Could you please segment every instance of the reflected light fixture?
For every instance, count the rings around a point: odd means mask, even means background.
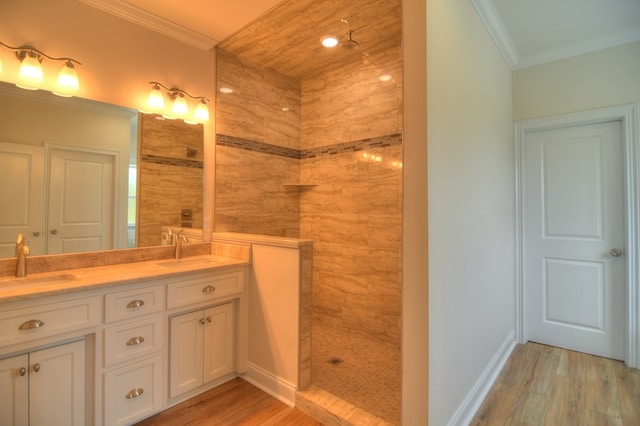
[[[171,119],[179,118],[189,124],[205,122],[209,120],[209,113],[207,105],[208,99],[202,96],[193,96],[181,89],[175,88],[170,88],[156,81],[151,81],[152,89],[149,94],[147,100],[147,104],[148,110],[144,112],[161,114],[163,117]],[[194,112],[193,120],[188,119],[189,113],[189,106],[185,97],[200,100]],[[171,113],[167,114],[165,110],[164,95],[162,89],[164,90],[172,101],[171,109]]]
[[[64,61],[64,64],[58,76],[57,85],[52,91],[54,94],[62,96],[70,96],[79,90],[79,80],[74,64],[81,65],[77,60],[67,57],[52,57],[39,50],[29,46],[13,47],[0,42],[0,45],[7,49],[14,51],[20,63],[16,85],[19,87],[31,90],[36,90],[41,88],[44,81],[44,72],[41,64],[44,58],[53,61]]]

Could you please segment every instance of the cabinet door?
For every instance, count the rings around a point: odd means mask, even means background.
[[[0,360],[0,424],[10,426],[19,426],[28,424],[29,407],[28,398],[28,355],[24,354],[16,357]]]
[[[196,311],[171,318],[170,323],[170,397],[174,397],[199,386],[203,383],[203,332],[204,324],[203,311]]]
[[[30,426],[49,425],[83,425],[85,421],[85,341],[78,341],[29,353],[29,412]]]
[[[206,309],[204,313],[205,322],[204,327],[204,375],[203,382],[206,383],[233,371],[233,342],[234,306],[232,302],[222,305]]]

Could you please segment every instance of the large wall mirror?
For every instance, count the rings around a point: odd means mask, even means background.
[[[28,91],[7,83],[0,83],[0,223],[0,257],[14,257],[14,246],[17,233],[27,235],[32,255],[67,253],[133,247],[162,245],[162,228],[176,227],[202,228],[203,157],[203,125],[190,125],[178,120],[166,120],[158,116],[141,114],[131,109],[78,98],[62,98],[43,91]]]

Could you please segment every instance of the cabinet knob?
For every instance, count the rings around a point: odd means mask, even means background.
[[[32,235],[35,237],[37,237],[41,235],[41,232],[39,231],[36,231],[32,232]]]
[[[49,232],[53,235],[57,235],[58,234],[58,230],[57,229],[53,229]]]
[[[136,398],[144,393],[144,390],[141,388],[135,388],[137,389],[133,389],[126,394],[126,399],[131,399]]]
[[[19,369],[19,374],[20,376],[24,376],[26,373],[26,369],[23,367]]]
[[[35,373],[36,371],[36,373],[40,371],[40,365],[41,364],[37,363],[35,365],[34,363],[33,369]]]
[[[203,319],[202,317],[199,321],[200,324],[204,325],[205,323],[204,317]]]
[[[202,289],[203,293],[210,293],[215,291],[216,290],[214,286],[213,286],[210,285]]]
[[[135,309],[144,306],[145,302],[142,300],[137,299],[137,300],[130,301],[126,306],[129,309]]]
[[[206,319],[208,323],[211,323],[212,321],[212,317],[210,316],[209,315]]]
[[[140,336],[135,336],[137,337],[133,337],[126,342],[126,345],[129,346],[134,346],[142,343],[145,341],[144,337]]]
[[[23,323],[19,326],[19,330],[23,330],[36,329],[41,327],[45,325],[46,324],[42,321],[37,319],[33,319]]]

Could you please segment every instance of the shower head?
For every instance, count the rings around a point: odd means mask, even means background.
[[[350,29],[347,33],[348,38],[340,44],[340,47],[345,50],[351,50],[355,49],[359,47],[359,43],[356,41],[352,39],[351,34],[352,36],[352,32]]]

